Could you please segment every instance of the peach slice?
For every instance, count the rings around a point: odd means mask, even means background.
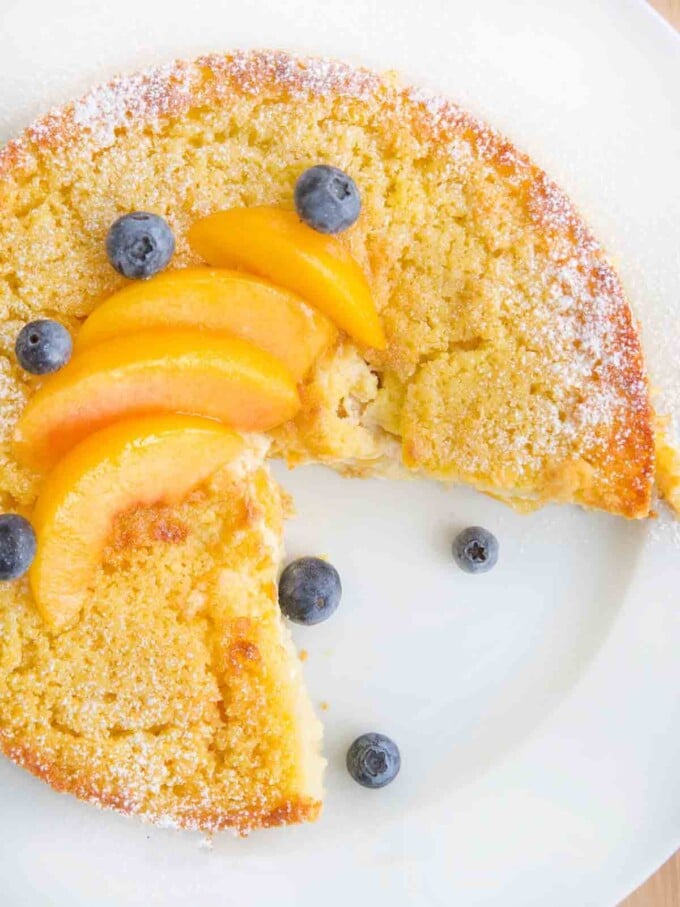
[[[180,412],[216,419],[243,431],[264,431],[291,418],[299,408],[300,403],[294,379],[282,363],[268,353],[240,338],[225,336],[213,337],[199,331],[147,331],[121,337],[89,348],[76,355],[66,367],[48,378],[27,405],[17,424],[15,435],[18,456],[34,468],[45,468],[55,463],[64,453],[89,434],[119,419],[162,412]]]
[[[237,268],[255,273],[293,291],[322,312],[361,344],[380,349],[385,348],[385,338],[367,281],[360,267],[343,244],[336,238],[315,231],[300,221],[295,213],[278,208],[262,206],[221,211],[195,222],[188,232],[189,243],[210,265]]]
[[[282,361],[296,380],[300,380],[318,357],[334,340],[337,332],[331,321],[286,290],[252,276],[224,269],[188,268],[165,272],[147,281],[135,282],[109,297],[89,316],[76,338],[76,352],[88,348],[94,344],[128,333],[152,329],[200,328],[213,334],[229,333],[256,344]]]
[[[134,506],[179,502],[192,489],[207,479],[218,468],[238,456],[244,449],[243,439],[221,423],[190,416],[167,415],[137,418],[116,423],[92,435],[73,448],[48,477],[35,507],[33,522],[38,542],[37,553],[28,577],[38,609],[50,629],[59,630],[70,624],[81,609],[116,515]]]

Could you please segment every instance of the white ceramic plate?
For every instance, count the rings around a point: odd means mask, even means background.
[[[522,518],[478,494],[419,483],[349,482],[318,468],[278,474],[297,500],[300,517],[288,528],[289,554],[325,551],[339,567],[347,590],[342,609],[327,625],[295,632],[298,643],[310,651],[306,675],[315,702],[327,701],[328,800],[318,825],[258,834],[243,842],[221,835],[209,849],[195,836],[150,828],[58,795],[8,762],[0,763],[0,901],[8,907],[23,905],[259,905],[434,904],[573,907],[613,905],[677,847],[680,828],[679,617],[680,535],[670,521],[642,526],[562,507]],[[104,5],[74,0],[5,0],[0,10],[0,114],[6,136],[49,104],[67,99],[114,72],[207,50],[257,45],[328,54],[382,68],[396,68],[413,80],[446,92],[497,125],[548,169],[571,193],[616,258],[641,320],[663,407],[679,416],[680,291],[678,257],[680,126],[679,120],[680,44],[639,0],[484,0],[404,0],[168,3],[163,0],[118,0]],[[379,793],[354,786],[343,769],[345,746],[367,728],[388,731],[401,745],[404,767],[397,782]],[[494,573],[473,579],[456,570],[448,551],[453,532],[471,522],[487,525],[501,538],[502,558]]]

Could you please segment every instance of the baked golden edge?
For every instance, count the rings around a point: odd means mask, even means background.
[[[28,746],[9,743],[0,732],[0,749],[5,756],[43,781],[58,792],[71,794],[84,801],[127,815],[134,816],[161,826],[167,823],[167,816],[163,814],[154,815],[151,811],[141,813],[130,810],[124,795],[115,796],[102,791],[84,771],[77,777],[61,770],[58,766],[45,763],[38,754]],[[320,801],[304,798],[291,798],[271,811],[246,810],[230,813],[199,809],[172,817],[172,827],[209,832],[214,832],[229,829],[243,835],[258,828],[266,828],[317,820],[322,806]]]

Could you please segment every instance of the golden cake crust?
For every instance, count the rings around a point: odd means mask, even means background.
[[[572,501],[628,517],[648,516],[654,469],[652,415],[640,343],[621,285],[603,252],[563,193],[507,140],[453,104],[340,63],[298,59],[275,51],[209,56],[117,80],[44,117],[0,151],[0,317],[1,389],[5,416],[0,425],[0,483],[4,508],[30,513],[41,479],[15,462],[10,445],[13,424],[37,382],[16,369],[11,351],[17,331],[30,317],[57,317],[75,331],[100,298],[124,282],[106,263],[103,240],[110,222],[123,211],[147,209],[167,216],[179,240],[173,267],[196,263],[184,239],[194,218],[235,204],[291,204],[293,182],[303,167],[325,160],[349,170],[363,191],[364,214],[344,239],[368,276],[390,342],[386,352],[362,351],[345,338],[323,358],[301,390],[304,404],[300,417],[274,433],[275,450],[290,462],[321,461],[354,475],[403,471],[468,483],[524,509],[550,501]],[[120,810],[185,827],[246,829],[315,817],[319,797],[262,798],[262,808],[233,809],[178,792],[181,808],[155,792],[150,779],[143,796],[93,769],[87,760],[42,746],[39,738],[0,714],[0,744],[6,754],[57,788]],[[36,632],[25,585],[0,605],[8,639],[30,640]],[[176,532],[172,519],[154,542],[158,564],[169,568]],[[6,686],[5,708],[20,693]]]
[[[321,801],[310,798],[289,797],[279,805],[272,808],[257,810],[253,808],[230,812],[207,807],[188,809],[175,816],[167,812],[141,812],[131,801],[129,794],[123,789],[116,791],[104,788],[88,774],[84,765],[77,773],[69,772],[49,758],[45,759],[40,753],[29,745],[6,742],[0,734],[0,743],[3,753],[14,762],[51,786],[57,792],[71,794],[86,802],[130,816],[137,815],[157,825],[169,825],[184,830],[212,832],[230,830],[244,835],[257,828],[269,828],[284,825],[315,821],[321,812]]]

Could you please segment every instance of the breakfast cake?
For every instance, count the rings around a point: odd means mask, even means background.
[[[314,819],[320,808],[323,761],[320,755],[321,729],[302,687],[301,666],[279,612],[276,585],[286,498],[262,464],[262,444],[250,447],[176,506],[131,507],[117,517],[91,587],[90,603],[83,618],[62,633],[50,634],[34,605],[24,579],[0,585],[0,746],[8,756],[61,791],[166,825],[213,830],[230,827],[244,833],[251,828]]]
[[[115,80],[39,120],[0,152],[0,366],[1,372],[0,483],[3,511],[37,520],[38,554],[30,576],[0,585],[0,745],[5,753],[59,789],[154,821],[205,829],[232,827],[238,830],[315,818],[321,799],[320,731],[301,686],[300,668],[278,614],[276,586],[285,505],[263,462],[264,449],[292,465],[321,462],[350,476],[421,476],[470,485],[524,511],[552,502],[571,502],[634,519],[650,515],[654,474],[654,420],[638,334],[620,283],[603,251],[561,190],[510,142],[450,102],[344,64],[271,52],[205,56]],[[110,421],[157,410],[160,397],[177,411],[224,422],[246,432],[244,453],[208,473],[194,446],[187,448],[195,479],[175,501],[170,487],[184,481],[169,452],[153,495],[133,468],[129,495],[111,493],[128,453],[145,445],[131,428],[107,428]],[[327,240],[296,221],[293,190],[301,173],[320,163],[342,168],[361,189],[361,215],[349,230]],[[129,212],[151,212],[171,227],[170,268],[152,280],[130,285],[107,257],[107,234]],[[14,353],[18,332],[45,319],[65,325],[75,344],[74,361],[44,382],[23,370]],[[63,532],[57,528],[75,478],[91,490]],[[104,469],[107,511],[83,534],[88,505],[95,509]],[[164,429],[180,445],[176,423]],[[125,454],[111,460],[113,440]]]

